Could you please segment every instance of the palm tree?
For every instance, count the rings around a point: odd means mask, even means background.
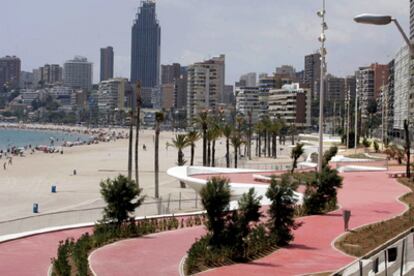
[[[279,120],[273,120],[270,127],[270,130],[272,138],[272,157],[276,159],[277,157],[277,137],[279,134],[281,128],[281,124]]]
[[[137,186],[139,189],[139,173],[138,154],[139,140],[140,120],[141,106],[142,102],[141,91],[141,85],[140,81],[137,81],[136,86],[136,126],[135,147],[135,177]]]
[[[191,150],[191,154],[190,165],[193,166],[194,164],[194,158],[195,148],[195,144],[199,139],[200,137],[198,132],[193,130],[187,133],[187,138],[189,145],[190,143]]]
[[[203,166],[207,166],[207,134],[208,124],[209,116],[208,118],[208,113],[205,109],[205,111],[200,112],[196,118],[195,119],[196,124],[198,125],[201,130],[203,141]]]
[[[155,123],[156,121],[155,128],[155,154],[154,161],[155,181],[155,198],[159,198],[159,144],[160,126],[161,124],[164,120],[164,113],[160,112],[156,112],[155,115]]]
[[[172,141],[172,145],[178,150],[177,165],[180,166],[184,166],[186,162],[184,159],[184,156],[183,149],[189,146],[190,144],[186,134],[178,134]],[[181,188],[185,188],[185,184],[184,182],[180,182],[180,186]]]
[[[132,175],[132,153],[133,135],[133,121],[134,123],[133,116],[133,111],[131,110],[129,114],[130,116],[130,121],[129,136],[128,155],[128,180],[131,181]]]
[[[231,125],[227,124],[223,127],[222,132],[226,139],[226,164],[227,168],[230,168],[230,140],[232,135],[233,129]]]
[[[257,147],[257,156],[260,157],[261,157],[262,149],[262,135],[264,127],[262,122],[261,121],[257,123],[255,127],[257,136],[256,149]]]
[[[251,110],[249,111],[248,112],[248,124],[247,141],[248,146],[247,151],[247,155],[250,161],[251,160],[252,160],[251,148],[252,146],[252,117],[253,115]]]
[[[221,130],[219,124],[216,123],[218,122],[213,121],[210,123],[209,134],[209,139],[212,143],[211,154],[211,163],[208,165],[212,165],[210,166],[215,167],[215,151],[216,141],[221,135]]]
[[[234,167],[237,168],[238,166],[238,151],[240,147],[243,143],[240,133],[236,132],[232,135],[231,140],[231,142],[233,146],[234,150]]]
[[[292,123],[289,128],[289,130],[288,130],[291,137],[291,142],[293,146],[295,143],[295,136],[297,133],[297,129],[294,123]]]
[[[292,175],[294,171],[297,167],[297,161],[304,152],[304,148],[303,150],[304,144],[299,143],[292,149],[291,153],[291,157],[293,160],[293,162],[291,171]]]

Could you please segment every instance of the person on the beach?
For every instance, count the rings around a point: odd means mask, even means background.
[[[4,170],[6,170],[7,162],[5,162],[3,166],[4,168]]]
[[[10,157],[9,160],[9,164],[12,165],[12,157]]]

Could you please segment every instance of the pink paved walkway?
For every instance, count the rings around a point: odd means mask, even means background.
[[[330,215],[305,218],[303,226],[295,232],[296,239],[290,248],[280,250],[271,255],[250,264],[229,266],[203,273],[211,275],[259,275],[290,275],[315,272],[326,270],[334,270],[352,261],[352,257],[347,257],[331,247],[331,242],[343,232],[340,211]],[[196,238],[203,234],[203,227],[198,227],[153,235],[149,237],[121,242],[110,246],[105,247],[92,256],[91,261],[94,270],[100,275],[178,275],[178,264]],[[352,211],[351,228],[389,218],[404,211],[406,207],[394,200],[409,190],[403,186],[397,184],[395,180],[389,179],[386,173],[346,173],[344,187],[339,194],[339,201],[342,206]],[[16,276],[27,275],[46,275],[50,263],[50,259],[55,256],[58,242],[68,237],[78,237],[89,229],[76,229],[63,231],[35,236],[0,244],[0,275]]]
[[[108,276],[123,275],[121,276],[134,275],[160,276],[167,275],[179,275],[179,264],[186,251],[189,249],[194,241],[205,233],[204,228],[200,226],[193,228],[187,228],[175,231],[159,233],[147,236],[143,238],[123,241],[104,247],[93,252],[90,258],[90,264],[96,274],[100,276]]]
[[[56,256],[58,244],[60,240],[64,240],[69,237],[73,237],[78,238],[84,233],[91,230],[90,228],[84,228],[82,229],[68,230],[39,235],[12,241],[0,244],[0,275],[15,276],[43,276],[47,275],[48,269],[51,263],[51,258]]]
[[[236,265],[220,268],[203,273],[205,275],[293,275],[316,272],[335,270],[351,262],[354,258],[346,256],[333,248],[330,243],[343,233],[343,224],[340,210],[331,214],[323,216],[315,216],[302,219],[304,225],[295,232],[295,239],[292,245],[288,248],[280,250],[269,256],[248,264]],[[91,257],[91,265],[98,275],[178,275],[178,265],[193,241],[204,232],[201,228],[182,230],[155,235],[149,239],[141,239],[131,240],[102,248]],[[339,192],[339,201],[342,206],[352,211],[352,216],[350,224],[352,228],[390,218],[405,211],[405,206],[395,200],[409,190],[392,179],[389,179],[385,172],[380,173],[349,173],[345,174],[344,188]]]

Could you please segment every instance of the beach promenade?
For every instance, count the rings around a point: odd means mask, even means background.
[[[266,257],[249,264],[241,264],[210,270],[201,274],[209,275],[295,275],[325,271],[333,271],[351,262],[355,258],[345,255],[332,247],[334,240],[343,233],[342,209],[330,214],[303,218],[303,226],[295,231],[295,239],[290,247],[282,249]],[[179,268],[180,262],[193,242],[204,233],[203,227],[198,227],[168,232],[160,233],[137,239],[122,241],[99,249],[90,256],[90,265],[97,275],[179,275]],[[388,178],[385,172],[375,172],[371,173],[344,173],[344,187],[339,193],[339,203],[342,208],[351,210],[352,215],[349,227],[354,228],[379,221],[385,220],[400,214],[406,210],[406,206],[399,202],[398,198],[410,190],[393,179]],[[51,259],[56,253],[58,241],[72,236],[77,237],[89,229],[79,229],[39,235],[0,244],[0,275],[46,275]]]

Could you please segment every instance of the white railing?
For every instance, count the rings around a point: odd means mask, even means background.
[[[411,229],[376,249],[367,255],[361,258],[333,274],[335,276],[366,276],[377,275],[382,276],[395,275],[414,275],[414,229]]]

